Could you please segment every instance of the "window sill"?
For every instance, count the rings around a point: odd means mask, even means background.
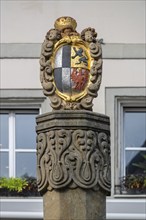
[[[115,197],[113,198],[146,198],[146,194],[117,194],[113,196]]]
[[[6,219],[28,219],[42,220],[43,218],[43,201],[42,197],[36,197],[32,198],[28,197],[27,198],[23,197],[12,198],[6,197],[0,199],[1,207],[1,217],[3,220]],[[120,219],[124,220],[130,219],[134,220],[135,219],[139,219],[140,220],[145,219],[145,201],[144,197],[141,197],[141,199],[134,199],[134,197],[128,198],[121,197],[121,195],[116,195],[117,198],[115,198],[107,197],[106,204],[107,202],[107,220]],[[119,196],[120,198],[117,197]]]
[[[22,219],[20,218],[31,219],[43,219],[43,199],[40,197],[1,197],[0,201],[1,203],[1,217],[2,219],[7,218]]]

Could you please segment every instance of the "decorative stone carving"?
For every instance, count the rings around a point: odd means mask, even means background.
[[[37,134],[37,179],[38,189],[43,196],[44,206],[44,220],[71,220],[75,219],[88,220],[105,220],[106,213],[106,194],[110,195],[110,189],[111,185],[110,178],[110,124],[108,116],[95,113],[92,112],[93,100],[97,95],[101,83],[102,73],[102,50],[95,29],[90,27],[85,29],[79,34],[76,30],[77,23],[72,17],[62,17],[55,20],[54,28],[49,30],[42,45],[40,61],[40,78],[44,94],[50,98],[51,104],[54,111],[38,116],[36,120],[37,124],[36,128]]]
[[[55,29],[50,29],[47,33],[42,47],[40,59],[40,78],[43,89],[45,95],[50,98],[52,108],[56,110],[60,109],[64,110],[73,109],[80,110],[78,109],[92,110],[92,100],[96,97],[101,83],[102,69],[102,51],[101,46],[99,42],[96,38],[97,34],[93,28],[87,28],[83,30],[80,35],[75,29],[77,25],[76,21],[70,17],[61,17],[54,22]]]
[[[107,116],[85,112],[83,111],[76,114],[73,112],[67,111],[66,114],[61,114],[64,112],[57,112],[45,114],[44,116],[38,116],[37,123],[37,131],[38,135],[37,140],[37,157],[38,185],[39,191],[43,193],[48,190],[67,188],[75,188],[77,187],[85,189],[89,189],[98,190],[101,188],[106,192],[110,192],[110,147],[109,120]],[[55,125],[57,120],[57,126]]]

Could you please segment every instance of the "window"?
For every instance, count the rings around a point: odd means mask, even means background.
[[[130,175],[142,175],[146,177],[146,116],[146,87],[131,87],[133,88],[127,87],[122,88],[116,87],[111,87],[105,89],[105,105],[106,113],[110,118],[111,142],[111,166],[112,188],[112,196],[121,196],[120,193],[127,193],[127,191],[122,191],[121,186],[121,179]]]
[[[42,89],[0,89],[0,100],[1,104],[0,115],[0,176],[11,177],[20,177],[26,174],[30,176],[36,176],[36,135],[35,128],[36,124],[35,119],[38,114],[42,114],[51,110],[51,109],[46,98],[43,94]]]
[[[123,165],[123,167],[121,163],[122,170],[121,172],[123,176],[125,176],[133,174],[141,174],[145,172],[146,168],[144,169],[144,165],[146,167],[146,162],[145,158],[146,152],[146,109],[141,107],[142,108],[137,108],[133,107],[129,108],[124,107],[123,110],[124,117],[123,118],[123,145],[124,143],[123,150],[123,160],[120,162],[124,161]]]
[[[0,138],[0,155],[1,159],[0,166],[1,164],[0,176],[11,177],[20,177],[27,174],[29,176],[37,177],[36,176],[36,138],[35,127],[36,121],[35,123],[35,118],[39,113],[39,109],[3,109],[0,113],[0,129],[1,133]]]

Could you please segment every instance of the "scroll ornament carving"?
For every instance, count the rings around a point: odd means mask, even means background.
[[[102,73],[102,51],[101,46],[98,40],[96,39],[97,35],[94,28],[87,28],[82,31],[81,34],[77,33],[75,29],[76,27],[76,22],[73,18],[67,17],[63,17],[56,20],[54,29],[50,29],[47,33],[43,44],[42,45],[40,60],[40,79],[43,89],[45,95],[50,98],[52,108],[56,110],[60,109],[64,110],[73,109],[80,110],[78,109],[92,110],[92,105],[93,98],[95,98],[99,89],[101,83]],[[84,46],[86,53],[89,53],[90,60],[89,75],[89,79],[86,87],[84,90],[82,95],[78,97],[69,98],[69,97],[65,98],[59,97],[56,86],[54,82],[54,66],[55,54],[54,52],[56,48],[59,48],[65,45],[70,45],[77,46],[80,50]],[[84,56],[84,60],[80,61],[85,64],[87,56]],[[78,79],[77,83],[82,83],[78,80],[86,80],[82,76],[82,79]]]
[[[37,143],[37,156],[38,188],[41,193],[43,193],[48,190],[59,189],[67,187],[70,188],[74,188],[79,187],[84,189],[88,189],[99,190],[100,187],[107,192],[110,192],[110,145],[109,134],[102,132],[96,132],[91,130],[87,131],[83,130],[74,130],[76,131],[62,129],[38,134]]]

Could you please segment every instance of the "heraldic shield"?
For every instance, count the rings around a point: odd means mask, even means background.
[[[95,97],[97,97],[98,91],[101,83],[102,75],[102,48],[97,38],[96,40],[97,34],[94,28],[88,28],[84,29],[81,33],[77,33],[76,28],[77,24],[74,18],[64,16],[57,19],[54,24],[54,28],[49,30],[46,35],[44,41],[42,45],[40,61],[40,77],[41,83],[43,87],[43,91],[46,96],[50,98],[51,103],[51,107],[55,110],[64,109],[65,110],[73,109],[79,110],[81,109],[92,110],[93,103],[92,102]]]
[[[71,44],[64,44],[57,48],[57,49],[54,55],[54,81],[56,89],[56,91],[60,97],[61,97],[66,100],[72,101],[80,99],[81,97],[85,95],[89,82],[90,70],[90,64],[91,62],[89,53],[87,49],[84,45],[78,44],[79,45]]]

